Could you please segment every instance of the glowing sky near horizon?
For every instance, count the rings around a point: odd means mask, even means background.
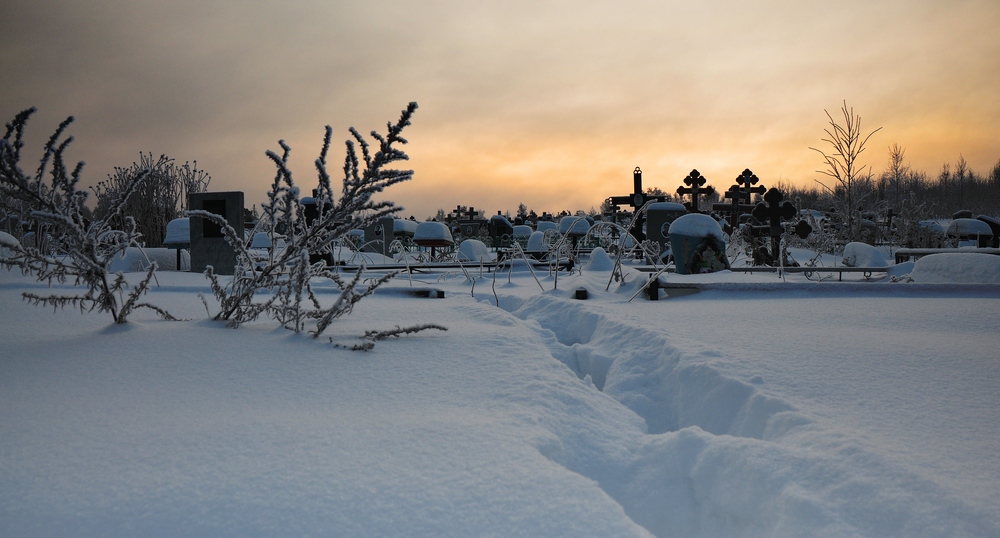
[[[405,135],[415,179],[385,193],[420,220],[460,204],[485,209],[488,214],[525,204],[539,212],[597,208],[605,197],[630,193],[633,167],[642,167],[645,185],[673,192],[693,167],[723,191],[744,168],[751,168],[768,187],[779,181],[814,186],[823,161],[811,147],[821,147],[827,110],[836,116],[844,101],[862,116],[866,132],[879,127],[862,159],[877,173],[886,167],[888,145],[901,144],[911,167],[935,177],[943,165],[964,158],[975,172],[985,174],[1000,160],[1000,6],[996,0],[777,1],[505,2],[429,1],[231,1],[175,0],[170,2],[6,0],[0,3],[0,112],[5,122],[30,105],[40,109],[29,125],[28,157],[37,158],[43,142],[62,118],[74,114],[72,159],[86,161],[85,180],[93,184],[146,151],[196,162],[212,176],[211,190],[244,190],[249,204],[263,201],[274,169],[263,153],[283,139],[291,145],[294,176],[303,188],[316,185],[313,167],[325,125],[333,126],[335,139],[346,140],[348,127],[382,131],[411,100],[421,105]],[[343,150],[336,148],[330,162],[341,162]]]

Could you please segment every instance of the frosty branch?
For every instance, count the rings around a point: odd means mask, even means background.
[[[139,284],[131,288],[121,273],[112,273],[109,268],[114,258],[123,254],[129,246],[138,245],[141,237],[131,217],[123,217],[122,210],[129,198],[142,187],[148,176],[148,171],[141,171],[125,184],[111,202],[107,215],[98,219],[85,218],[88,193],[77,189],[84,162],[79,162],[71,172],[66,166],[64,155],[73,137],[62,137],[74,118],[70,117],[62,122],[47,142],[34,175],[24,173],[20,167],[24,127],[35,108],[20,112],[6,127],[4,138],[0,142],[0,211],[6,216],[16,215],[31,231],[28,239],[4,241],[9,253],[0,259],[0,264],[16,267],[46,283],[71,281],[75,286],[84,285],[86,292],[69,295],[38,295],[24,292],[23,297],[34,304],[59,308],[74,306],[86,311],[108,312],[116,323],[125,323],[129,314],[137,308],[150,308],[169,320],[174,318],[160,308],[137,301],[147,290],[155,269],[153,264]],[[112,222],[121,222],[121,228],[112,227]]]
[[[371,132],[378,145],[373,155],[370,145],[354,128],[349,129],[353,140],[347,140],[340,199],[335,199],[327,166],[327,161],[333,130],[327,125],[320,154],[315,163],[318,185],[310,202],[316,209],[315,214],[306,216],[303,199],[288,164],[291,148],[280,140],[281,154],[268,150],[267,157],[275,164],[276,172],[256,229],[269,236],[271,245],[283,244],[282,248],[272,248],[264,259],[248,249],[245,242],[223,218],[205,211],[188,211],[188,216],[212,220],[222,227],[227,241],[237,252],[237,266],[233,279],[223,285],[210,267],[206,273],[221,309],[212,317],[234,327],[265,315],[296,332],[306,331],[306,322],[316,323],[310,333],[316,338],[337,318],[350,312],[355,304],[393,277],[394,273],[361,284],[362,269],[347,280],[328,265],[333,247],[353,229],[364,227],[402,209],[390,201],[376,201],[372,197],[390,186],[411,179],[414,171],[388,168],[392,163],[409,159],[397,146],[408,142],[399,135],[409,124],[418,104],[410,103],[395,124],[388,122],[386,136]],[[331,306],[323,307],[316,298],[312,282],[314,278],[328,279],[334,282],[340,293]]]

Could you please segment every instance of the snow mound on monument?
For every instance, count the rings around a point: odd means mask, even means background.
[[[850,242],[844,247],[843,262],[844,265],[850,267],[864,267],[879,268],[888,266],[885,258],[878,248],[862,242]]]
[[[178,270],[176,250],[165,248],[148,248],[128,247],[121,255],[114,258],[109,266],[109,272],[113,273],[120,272],[126,273],[147,271],[150,262],[155,262],[159,270]],[[181,270],[190,270],[190,259],[188,251],[182,249],[181,256]]]
[[[585,267],[585,270],[592,271],[611,271],[614,267],[614,261],[602,247],[597,247],[592,252],[589,260]]]
[[[726,240],[717,221],[708,215],[693,213],[679,217],[672,222],[667,232],[671,235],[679,235],[693,237],[706,237],[713,236],[722,241]]]
[[[915,282],[922,283],[990,284],[1000,284],[1000,256],[978,253],[940,253],[926,256],[916,261],[910,276]]]
[[[466,239],[460,244],[458,256],[460,261],[466,261],[481,262],[492,261],[493,257],[490,252],[488,247],[482,241],[471,239]]]

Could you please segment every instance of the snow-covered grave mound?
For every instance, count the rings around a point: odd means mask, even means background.
[[[596,247],[592,252],[588,260],[585,265],[584,270],[589,271],[610,271],[614,269],[614,261],[602,247]]]
[[[845,245],[843,257],[842,261],[843,265],[850,267],[882,268],[888,266],[887,260],[880,249],[874,246],[861,242],[850,242]]]
[[[148,248],[128,247],[122,255],[115,258],[108,269],[112,272],[140,272],[148,270],[149,263],[155,263],[160,270],[171,271],[177,271],[177,250],[165,248]],[[179,270],[185,271],[190,269],[190,256],[188,251],[181,249],[181,266]]]
[[[13,254],[12,249],[20,246],[19,241],[12,235],[6,232],[0,232],[0,256],[9,256]]]
[[[915,262],[910,276],[915,282],[922,283],[975,284],[1000,284],[1000,256],[978,253],[939,253],[922,257]]]
[[[459,245],[458,254],[459,261],[486,262],[496,259],[494,255],[486,245],[481,241],[473,239],[466,239]]]

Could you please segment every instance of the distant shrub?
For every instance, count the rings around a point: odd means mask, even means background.
[[[127,168],[116,167],[114,172],[94,188],[97,200],[95,217],[100,218],[116,214],[113,226],[124,227],[124,219],[132,218],[147,247],[160,247],[164,238],[167,223],[181,216],[186,208],[187,194],[207,191],[211,178],[205,171],[197,168],[197,162],[177,165],[174,160],[164,155],[154,161],[153,154],[140,154],[140,161]],[[124,207],[119,208],[114,205],[121,198],[121,194],[131,186],[139,175],[145,175],[136,194],[125,199]]]

